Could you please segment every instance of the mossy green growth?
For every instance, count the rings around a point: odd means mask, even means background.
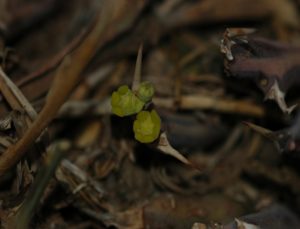
[[[121,117],[130,115],[135,114],[141,111],[145,104],[146,103],[141,100],[129,89],[127,85],[124,85],[119,87],[117,91],[113,92],[111,99],[112,112],[117,115]]]
[[[148,143],[152,142],[158,138],[160,132],[161,126],[161,120],[159,116],[155,110],[150,111],[152,112],[146,111],[142,111],[138,113],[135,121],[134,122],[133,128],[135,136],[135,139],[141,142],[142,143]]]
[[[152,83],[145,81],[146,82],[142,82],[139,86],[137,93],[138,98],[144,102],[146,103],[150,101],[152,98],[154,94],[154,87]]]

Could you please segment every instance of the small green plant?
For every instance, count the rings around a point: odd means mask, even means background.
[[[113,92],[111,99],[112,112],[117,115],[121,117],[137,114],[133,126],[134,135],[136,140],[142,143],[150,143],[154,141],[159,138],[156,145],[156,148],[165,154],[172,156],[187,165],[193,165],[190,161],[179,152],[171,146],[168,140],[165,132],[161,132],[161,120],[157,112],[153,109],[149,110],[155,90],[153,84],[149,82],[141,82],[142,51],[142,45],[141,45],[138,52],[132,86],[132,89],[125,85],[119,87],[117,91]]]
[[[112,112],[116,115],[120,117],[128,116],[132,115],[137,114],[133,126],[133,128],[135,139],[142,143],[150,143],[154,141],[159,137],[161,126],[161,120],[159,116],[155,110],[147,111],[146,108],[151,101],[154,94],[154,88],[151,82],[142,82],[138,87],[137,91],[133,91],[126,85],[120,86],[117,91],[114,91],[111,97],[111,102]]]

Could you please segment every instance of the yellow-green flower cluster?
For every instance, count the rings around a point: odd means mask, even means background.
[[[143,107],[145,103],[142,101],[129,89],[127,85],[122,85],[124,86],[119,87],[117,91],[113,92],[111,99],[112,112],[117,115],[121,117],[130,115],[135,114],[142,110]]]
[[[135,139],[143,143],[148,143],[152,142],[157,139],[160,133],[161,124],[161,120],[155,109],[150,112],[143,109],[146,103],[150,102],[154,94],[154,89],[153,85],[149,82],[142,82],[136,92],[134,92],[125,85],[119,87],[117,91],[113,92],[111,99],[112,112],[117,115],[121,117],[137,114],[136,119],[133,125],[133,130],[135,135]]]
[[[146,111],[142,111],[138,113],[135,121],[134,122],[133,129],[135,134],[135,138],[139,141],[143,143],[148,143],[152,142],[156,139],[158,138],[160,131],[161,124],[161,120],[159,116],[155,110],[150,111],[152,112]]]
[[[138,98],[143,101],[145,102],[149,102],[152,98],[154,94],[154,88],[152,83],[148,82],[142,82],[139,87],[137,94]]]

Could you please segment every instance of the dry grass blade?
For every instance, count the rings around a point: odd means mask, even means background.
[[[31,121],[34,121],[37,116],[37,114],[35,110],[25,97],[21,91],[19,89],[9,78],[5,73],[1,67],[0,68],[0,89],[3,95],[6,99],[12,108],[12,109],[17,110],[22,110],[24,109]]]
[[[209,109],[225,113],[241,114],[249,116],[258,117],[265,117],[265,110],[263,107],[251,102],[244,100],[238,100],[219,98],[214,97],[205,95],[185,95],[180,97],[180,103],[178,104],[178,108],[186,110],[198,109],[202,109],[206,110]],[[173,109],[175,105],[175,101],[171,98],[154,98],[154,103],[158,106]]]
[[[32,188],[32,191],[25,200],[19,211],[15,217],[13,217],[12,224],[12,228],[23,229],[29,228],[29,223],[32,216],[47,185],[49,181],[54,173],[57,166],[64,155],[64,153],[68,151],[70,147],[70,143],[66,141],[62,141],[55,144],[50,150],[45,161],[45,166],[41,168],[38,174],[34,184]]]

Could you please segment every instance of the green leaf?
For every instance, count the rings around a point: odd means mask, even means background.
[[[133,128],[136,140],[140,141],[142,143],[148,143],[152,142],[158,138],[160,132],[161,126],[161,120],[159,116],[155,110],[150,111],[152,112],[146,111],[142,111],[138,113],[135,121],[134,122]]]

